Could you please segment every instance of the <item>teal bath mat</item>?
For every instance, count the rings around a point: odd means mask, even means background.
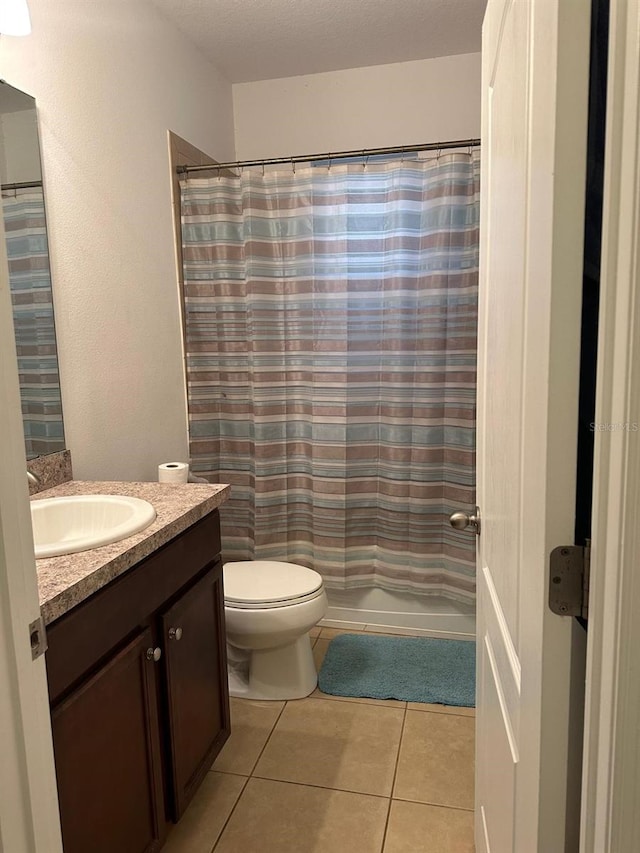
[[[319,687],[322,692],[339,696],[388,699],[469,707],[475,707],[475,642],[468,641],[372,635],[344,634],[331,641],[319,674]]]

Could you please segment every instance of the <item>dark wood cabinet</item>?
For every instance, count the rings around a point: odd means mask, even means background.
[[[205,518],[49,626],[47,661],[53,735],[64,850],[68,853],[153,853],[162,847],[172,821],[177,821],[230,733],[218,512]]]
[[[226,737],[225,717],[227,706],[226,662],[224,657],[225,639],[217,636],[224,628],[224,601],[221,586],[216,580],[215,572],[209,572],[174,604],[162,617],[163,633],[166,648],[165,665],[168,705],[174,819],[180,817]]]
[[[52,713],[52,725],[56,754],[56,768],[65,853],[112,853],[116,850],[122,853],[151,853],[159,848],[164,820],[159,728],[156,701],[156,666],[146,658],[152,641],[151,630],[145,630],[131,641],[94,675],[58,705]]]

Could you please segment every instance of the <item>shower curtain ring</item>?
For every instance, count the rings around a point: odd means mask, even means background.
[[[333,154],[329,153],[328,158],[328,171],[329,173],[331,168],[332,162],[332,155]]]
[[[262,161],[262,175],[263,179],[265,175],[265,163],[266,162]]]
[[[217,178],[219,182],[221,179],[221,171],[220,167],[218,167],[217,172]]]
[[[363,165],[363,171],[366,170],[367,162],[368,158],[366,155],[366,149],[362,149]]]
[[[404,162],[404,157],[405,153],[404,151],[404,147],[402,147],[401,152],[401,164],[405,163]]]
[[[292,157],[291,159],[292,171],[294,175],[296,174],[296,170],[294,158]]]

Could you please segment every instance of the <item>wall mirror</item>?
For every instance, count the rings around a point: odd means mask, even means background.
[[[0,80],[0,175],[4,225],[13,313],[23,421],[27,459],[64,449],[64,435],[51,280],[36,107],[35,99]]]

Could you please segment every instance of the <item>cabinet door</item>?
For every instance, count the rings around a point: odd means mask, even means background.
[[[65,853],[148,853],[159,849],[164,817],[160,818],[160,809],[164,806],[157,706],[156,672],[158,665],[153,659],[147,660],[147,652],[152,646],[151,630],[146,630],[129,643],[96,673],[52,710],[52,725],[64,849]]]
[[[171,760],[174,821],[180,817],[198,785],[228,737],[230,731],[223,593],[221,566],[219,562],[168,610],[162,618],[169,725],[169,743]]]

